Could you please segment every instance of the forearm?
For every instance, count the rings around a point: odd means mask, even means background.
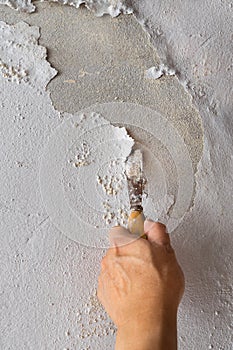
[[[128,325],[125,327],[120,328],[117,332],[116,345],[115,350],[177,350],[177,330],[176,317],[166,316],[161,319],[157,322],[150,323],[147,327],[146,324],[137,326]]]

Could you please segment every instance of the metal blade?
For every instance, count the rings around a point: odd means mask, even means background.
[[[145,185],[145,179],[143,176],[143,157],[142,153],[139,149],[135,149],[137,150],[132,151],[126,161],[125,173],[126,173],[128,184],[128,189],[131,209],[136,210],[142,210],[142,197]]]

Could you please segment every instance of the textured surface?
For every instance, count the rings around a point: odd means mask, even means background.
[[[132,8],[128,6],[128,1],[112,0],[51,0],[52,2],[56,2],[62,5],[69,5],[78,8],[83,5],[93,12],[97,17],[102,15],[108,14],[113,17],[116,17],[122,13],[125,14],[130,14],[133,12]],[[36,6],[32,3],[36,2],[32,0],[0,0],[0,4],[6,5],[16,10],[24,12],[31,13],[36,10]]]
[[[137,17],[151,35],[152,41],[156,47],[163,63],[170,65],[178,72],[177,76],[193,97],[193,101],[199,110],[204,124],[204,150],[197,176],[197,193],[193,208],[177,232],[177,245],[180,252],[180,260],[184,267],[186,275],[186,294],[180,311],[180,347],[184,349],[231,349],[233,341],[232,336],[232,252],[232,217],[231,213],[233,184],[232,171],[233,167],[232,126],[232,80],[233,76],[232,55],[232,1],[194,1],[165,1],[161,2],[147,0],[143,2],[137,1]]]
[[[204,127],[204,152],[196,174],[196,189],[193,207],[173,234],[172,241],[186,276],[186,293],[180,308],[179,321],[179,343],[182,350],[211,349],[230,350],[232,346],[232,326],[231,322],[232,306],[232,241],[231,237],[232,223],[232,120],[231,116],[232,106],[232,7],[230,1],[197,1],[191,5],[188,1],[145,1],[134,1],[136,16],[150,34],[164,65],[176,73],[182,84],[189,90],[186,94],[176,77],[165,76],[158,79],[149,79],[146,74],[151,67],[161,67],[159,59],[139,25],[133,16],[120,17],[113,20],[109,17],[96,18],[86,11],[46,4],[38,4],[38,13],[30,15],[14,12],[6,7],[0,7],[0,19],[9,23],[15,23],[22,20],[41,27],[41,43],[49,49],[49,62],[59,71],[59,75],[48,85],[55,108],[73,113],[92,104],[114,100],[138,103],[155,109],[162,113],[182,137],[187,147],[195,170],[202,153],[202,123]],[[84,247],[70,240],[55,228],[43,206],[38,184],[39,161],[48,138],[67,116],[54,111],[48,93],[44,91],[45,82],[40,85],[38,79],[34,86],[28,83],[26,67],[15,59],[15,53],[4,49],[7,45],[2,45],[0,69],[1,145],[1,181],[0,204],[1,215],[0,228],[2,242],[1,249],[0,307],[2,335],[0,341],[0,347],[14,349],[113,349],[115,329],[97,302],[95,292],[99,263],[104,251]],[[35,65],[47,82],[55,73],[45,60],[45,49],[37,47],[38,29],[21,25],[17,29],[35,37],[26,65],[31,62],[37,49],[43,53]],[[202,122],[196,110],[192,105],[189,93],[193,96],[193,101],[201,116]],[[29,77],[37,77],[31,71]]]
[[[108,336],[115,332],[113,327],[97,301],[95,293],[96,279],[99,263],[101,256],[100,252],[80,246],[74,242],[70,241],[55,228],[44,209],[39,187],[39,163],[48,137],[55,128],[61,124],[62,117],[52,106],[48,93],[41,89],[39,83],[35,86],[23,81],[18,83],[2,76],[0,80],[1,88],[1,188],[1,218],[0,222],[1,242],[1,270],[0,287],[1,309],[1,330],[0,347],[14,349],[35,349],[88,348],[94,342],[97,349],[103,347],[95,340],[103,337],[107,348],[112,341]],[[1,24],[1,43],[4,48],[8,40],[14,43],[16,50],[8,52],[4,59],[8,64],[15,59],[15,63],[19,64],[16,58],[20,51],[23,57],[26,50],[28,66],[38,58],[37,52],[43,52],[36,65],[29,75],[29,81],[40,75],[46,82],[54,75],[54,71],[45,60],[46,50],[42,47],[37,45],[38,29],[22,23],[18,24],[14,27]],[[24,38],[23,47],[18,46],[23,32]]]

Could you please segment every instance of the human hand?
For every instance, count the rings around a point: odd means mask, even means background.
[[[176,259],[174,251],[171,246],[169,236],[164,225],[150,221],[146,221],[144,226],[148,241],[141,238],[136,239],[126,229],[119,226],[113,228],[110,232],[110,240],[111,246],[102,260],[97,294],[99,299],[114,322],[118,329],[117,336],[116,349],[135,349],[164,349],[168,350],[172,349],[176,349],[176,319],[177,311],[184,289],[184,278],[183,273]]]

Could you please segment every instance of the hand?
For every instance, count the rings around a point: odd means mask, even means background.
[[[146,349],[151,350],[165,350],[176,349],[176,319],[178,307],[184,291],[184,275],[176,259],[174,251],[171,246],[169,236],[166,231],[166,227],[162,224],[150,221],[146,221],[144,227],[148,240],[140,238],[135,239],[129,231],[119,226],[113,228],[110,232],[110,240],[111,246],[102,260],[97,293],[99,299],[117,327],[117,334],[116,349],[123,350],[142,350]]]

